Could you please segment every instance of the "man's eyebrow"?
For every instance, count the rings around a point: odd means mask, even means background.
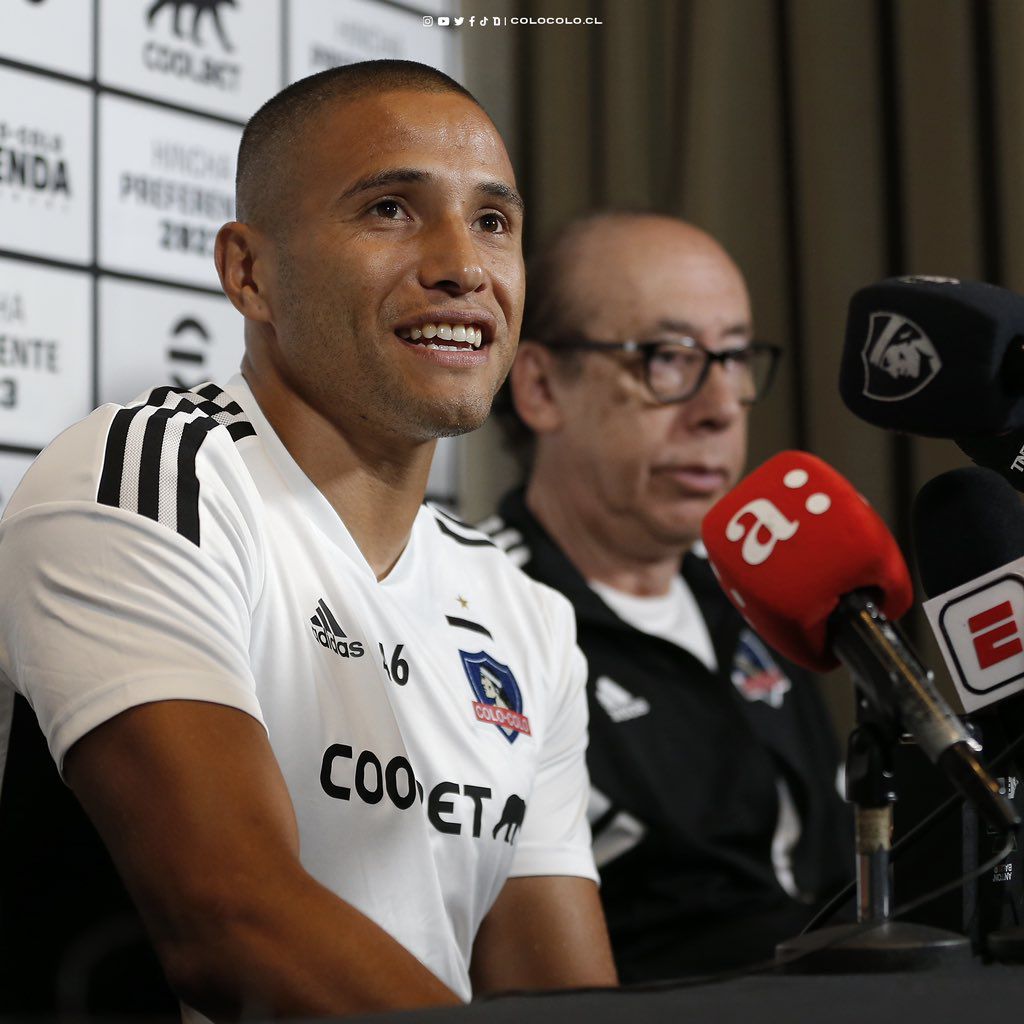
[[[362,193],[399,184],[416,184],[427,183],[436,180],[436,176],[427,171],[415,168],[394,168],[380,171],[366,176],[357,181],[338,197],[338,202],[341,203]],[[515,189],[501,181],[487,181],[476,185],[475,191],[490,198],[503,200],[513,206],[522,214],[525,208],[524,201]]]
[[[361,193],[396,184],[422,183],[432,180],[433,175],[425,171],[414,168],[397,168],[380,171],[366,176],[358,180],[337,198],[339,203],[351,198]]]
[[[481,183],[476,187],[476,191],[495,199],[503,200],[513,206],[521,215],[525,210],[525,203],[517,190],[502,182],[493,181]]]

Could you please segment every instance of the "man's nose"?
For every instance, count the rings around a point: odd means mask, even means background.
[[[743,400],[743,381],[737,367],[721,362],[715,362],[710,365],[707,376],[697,393],[688,401],[681,404],[684,417],[691,428],[702,426],[721,428],[729,426],[744,413],[746,406]]]
[[[450,295],[459,295],[471,293],[480,289],[484,285],[485,276],[480,254],[470,226],[462,218],[452,216],[439,222],[423,235],[423,248],[420,261],[419,275],[421,285],[428,290],[441,290]]]

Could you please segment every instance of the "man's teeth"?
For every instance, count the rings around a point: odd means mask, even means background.
[[[482,344],[483,337],[482,330],[479,326],[460,324],[453,325],[448,323],[427,323],[418,327],[398,329],[397,333],[401,337],[413,341],[428,340],[436,338],[441,341],[452,341],[477,348]],[[431,344],[426,347],[448,350],[455,350],[456,346],[444,346]]]

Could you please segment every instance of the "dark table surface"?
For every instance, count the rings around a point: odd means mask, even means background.
[[[725,982],[652,991],[626,988],[613,991],[503,997],[454,1009],[382,1014],[349,1018],[348,1022],[450,1024],[550,1024],[580,1021],[589,1024],[697,1024],[727,1022],[758,1022],[762,1024],[910,1024],[940,1022],[971,1024],[980,1021],[1020,1021],[1024,1007],[1024,966],[982,965],[975,961],[964,966],[896,974],[806,975],[763,974]]]
[[[1010,966],[969,960],[963,964],[912,972],[870,974],[798,975],[772,972],[699,985],[664,982],[657,986],[533,995],[512,995],[476,1002],[462,1007],[346,1017],[343,1024],[562,1024],[566,1022],[593,1024],[821,1024],[967,1024],[1021,1021],[1024,1007],[1024,965]],[[154,1018],[86,1017],[22,1018],[0,1014],[0,1024],[155,1024]]]

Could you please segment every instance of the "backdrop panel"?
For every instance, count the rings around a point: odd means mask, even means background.
[[[92,280],[87,273],[52,268],[0,258],[0,436],[7,444],[39,449],[68,425],[88,413],[92,407],[92,349],[88,341],[92,315]]]
[[[99,263],[101,268],[219,289],[213,258],[214,241],[219,227],[234,216],[234,170],[241,129],[111,95],[100,96],[99,225]]]
[[[0,249],[87,265],[92,259],[92,96],[90,89],[49,78],[30,72],[0,67]]]
[[[227,381],[239,368],[242,352],[242,318],[225,298],[152,284],[106,279],[99,283],[99,327],[104,343],[99,356],[99,402],[127,403],[153,381],[164,381],[186,389],[208,380]]]
[[[0,451],[0,513],[2,513],[13,491],[33,460],[35,456],[4,451]]]
[[[3,8],[0,56],[82,79],[90,79],[93,74],[94,39],[94,17],[92,4],[81,0],[46,0],[45,3],[6,3]]]
[[[121,0],[100,0],[99,37],[99,83],[203,112],[243,121],[281,87],[281,8],[278,0],[249,0],[237,3],[153,0],[144,3]]]

